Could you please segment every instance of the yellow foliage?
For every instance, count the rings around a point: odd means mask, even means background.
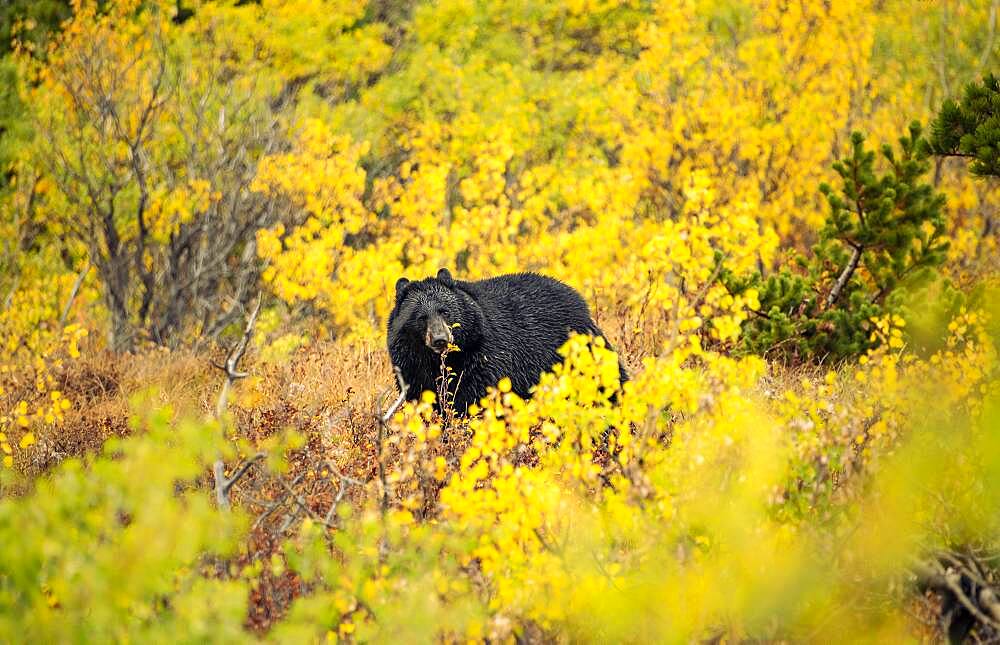
[[[859,599],[898,585],[911,557],[942,544],[938,531],[970,541],[996,539],[997,322],[988,295],[960,310],[937,345],[910,346],[907,322],[897,314],[865,321],[878,348],[840,366],[792,370],[731,351],[748,316],[759,315],[760,293],[731,294],[718,280],[720,272],[772,271],[811,243],[828,211],[819,189],[851,128],[868,131],[877,143],[919,118],[995,56],[959,42],[988,17],[989,3],[943,2],[951,21],[938,17],[934,2],[461,0],[409,4],[262,0],[260,3],[197,2],[196,18],[172,21],[180,4],[124,0],[76,3],[73,18],[42,60],[19,51],[30,109],[57,125],[25,158],[79,151],[64,167],[75,172],[41,172],[28,159],[3,204],[9,296],[0,314],[0,447],[7,470],[51,437],[39,431],[63,423],[73,392],[61,384],[59,373],[80,356],[82,339],[106,317],[83,259],[109,249],[109,239],[74,237],[92,176],[113,168],[131,180],[147,170],[142,189],[103,182],[110,195],[102,204],[121,243],[135,243],[140,227],[129,217],[141,203],[155,253],[169,254],[178,235],[201,216],[216,221],[249,194],[282,214],[257,224],[237,252],[260,261],[260,279],[281,304],[261,311],[255,341],[264,345],[257,366],[278,369],[314,336],[288,322],[319,313],[347,353],[382,341],[399,277],[426,277],[443,265],[469,279],[518,270],[545,271],[583,292],[631,367],[632,377],[622,390],[617,358],[602,342],[575,336],[560,350],[566,361],[542,377],[530,401],[503,379],[472,411],[472,419],[439,418],[427,391],[378,426],[355,425],[355,382],[315,399],[343,398],[361,479],[336,472],[329,436],[269,435],[251,447],[265,454],[245,463],[278,478],[323,446],[320,464],[292,482],[335,482],[336,492],[318,487],[292,506],[280,536],[305,516],[283,553],[211,575],[247,594],[246,578],[295,579],[300,594],[273,638],[287,640],[506,640],[533,630],[555,639],[588,642],[903,639],[908,626],[895,609],[859,607]],[[54,535],[82,508],[95,559],[83,561],[109,599],[91,613],[66,542],[55,542],[61,569],[48,568],[45,535],[32,543],[39,563],[22,563],[27,611],[0,611],[3,625],[46,625],[39,633],[73,634],[74,619],[100,621],[117,638],[210,624],[206,590],[170,593],[173,580],[195,586],[191,570],[180,568],[210,548],[218,518],[204,495],[178,494],[178,482],[201,482],[223,434],[215,424],[173,428],[163,413],[149,424],[177,464],[157,461],[157,443],[129,442],[126,459],[98,461],[92,479],[71,462],[63,473],[73,514],[46,499]],[[943,163],[934,179],[948,196],[951,248],[947,270],[962,286],[996,273],[998,189]],[[147,128],[141,108],[157,93],[159,73],[154,47],[168,48],[174,90],[144,157],[123,143]],[[235,188],[230,167],[211,174],[207,151],[234,133],[267,126],[283,133],[227,159],[250,170]],[[116,115],[78,112],[64,81],[94,71],[124,109]],[[234,386],[232,403],[252,412],[276,404],[264,378],[255,374]],[[141,566],[142,577],[121,582],[105,535]],[[121,265],[152,272],[158,256],[143,246]],[[115,482],[102,513],[87,510],[87,494]],[[98,53],[121,77],[100,76],[83,53]],[[45,237],[33,257],[24,231],[44,221]],[[0,504],[1,517],[35,517],[31,505]],[[229,628],[238,630],[247,612],[226,603]],[[940,47],[911,51],[918,36],[940,38]],[[17,594],[0,595],[0,608],[25,610]],[[194,541],[174,519],[192,509]],[[133,533],[120,508],[134,509],[140,531]],[[305,379],[279,403],[293,409]],[[120,616],[137,632],[116,631]],[[258,125],[231,131],[232,119]],[[149,483],[131,465],[154,471]]]
[[[730,297],[713,279],[721,265],[736,272],[781,264],[778,246],[805,248],[828,211],[817,186],[833,177],[830,166],[847,128],[863,129],[883,141],[910,119],[927,113],[904,69],[886,65],[877,43],[887,37],[893,15],[925,15],[902,2],[879,7],[869,3],[679,2],[658,4],[654,12],[622,0],[602,3],[557,2],[536,8],[532,3],[441,3],[418,8],[413,19],[414,58],[395,80],[364,91],[357,101],[318,111],[322,122],[307,121],[296,149],[264,162],[258,188],[283,193],[307,213],[297,225],[280,227],[262,236],[260,250],[276,293],[289,302],[309,301],[325,309],[348,337],[377,338],[390,309],[392,285],[400,274],[423,278],[445,265],[472,279],[525,268],[549,273],[582,290],[598,309],[624,317],[624,328],[642,331],[636,346],[657,352],[675,329],[703,328],[706,337],[725,344],[734,340],[753,303]],[[975,206],[997,192],[947,169],[944,182],[952,192],[953,257],[987,264],[996,235],[981,235],[984,219]],[[592,38],[583,50],[575,38]],[[893,110],[877,99],[891,96]]]
[[[34,321],[16,316],[30,316],[37,312],[22,302],[20,309],[9,308],[0,315],[0,338],[6,345],[6,358],[0,365],[0,446],[5,454],[4,467],[11,468],[14,463],[13,453],[8,436],[19,437],[16,441],[20,450],[25,451],[37,442],[33,429],[44,426],[56,427],[63,423],[66,412],[72,408],[72,403],[57,387],[56,379],[68,364],[80,357],[80,343],[88,334],[88,329],[76,323],[65,325],[59,333],[50,332],[44,324],[38,324],[30,334],[25,334],[24,325]]]

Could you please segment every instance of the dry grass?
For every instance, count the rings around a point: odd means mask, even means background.
[[[189,351],[154,350],[144,354],[116,356],[104,351],[85,351],[78,361],[67,362],[65,367],[54,373],[55,387],[74,403],[62,424],[37,431],[38,444],[18,457],[17,469],[32,480],[67,458],[96,453],[110,436],[126,436],[130,431],[128,422],[131,400],[140,394],[147,403],[171,408],[179,416],[207,417],[215,411],[224,376],[212,365],[222,359],[222,351],[198,355]],[[239,383],[230,402],[240,436],[258,440],[288,426],[328,435],[336,418],[353,410],[373,410],[378,396],[392,385],[388,361],[381,347],[324,342],[297,351],[282,362],[264,363],[249,355],[242,367],[254,377]],[[19,387],[9,393],[12,399],[31,398],[32,377],[27,375],[18,381]]]

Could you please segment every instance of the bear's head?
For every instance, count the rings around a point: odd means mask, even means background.
[[[442,268],[435,277],[413,282],[402,276],[396,283],[396,303],[390,318],[390,338],[405,339],[412,344],[421,344],[431,351],[440,354],[452,346],[457,346],[460,351],[471,346],[477,340],[480,321],[479,307],[470,296],[453,279],[449,271]]]

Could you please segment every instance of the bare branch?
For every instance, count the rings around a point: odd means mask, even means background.
[[[841,273],[826,299],[825,304],[825,308],[829,308],[837,299],[853,274],[859,265],[862,253],[862,247],[859,245],[854,245],[852,251],[852,255],[850,260]]]
[[[974,580],[981,577],[972,568],[948,554],[942,554],[942,558],[948,561],[950,566],[945,567],[939,560],[925,560],[915,563],[914,570],[928,587],[939,592],[944,591],[952,595],[958,603],[981,623],[995,629],[1000,627],[1000,606],[997,602],[996,594],[989,586],[983,586],[978,594],[973,593],[971,597],[962,586],[963,577],[973,581],[972,591],[982,584]],[[986,610],[981,609],[977,602],[981,603]]]
[[[398,368],[394,368],[394,371],[400,391],[399,395],[395,401],[380,418],[381,424],[385,425],[399,409],[405,401],[408,387],[404,380],[401,372]]]
[[[219,507],[225,509],[230,508],[229,495],[230,491],[234,484],[238,482],[249,470],[254,464],[266,456],[264,452],[259,452],[245,462],[235,471],[233,475],[227,478],[225,475],[225,463],[221,460],[217,460],[213,466],[213,471],[215,483],[216,500]]]
[[[324,461],[324,463],[337,478],[353,485],[364,486],[367,482],[353,478],[344,474],[333,464],[328,460]]]
[[[89,259],[84,267],[78,275],[65,306],[60,317],[59,324],[60,329],[64,328],[67,319],[73,303],[91,266]]]
[[[238,371],[238,363],[244,356],[258,316],[263,297],[259,295],[255,306],[249,317],[243,334],[236,346],[230,353],[224,365],[212,364],[226,373],[226,379],[217,404],[216,413],[217,418],[222,418],[227,408],[227,402],[229,390],[236,381],[248,377],[248,373]]]
[[[398,397],[388,409],[383,414],[375,413],[378,424],[377,449],[378,475],[382,491],[380,499],[380,513],[384,528],[389,505],[389,486],[386,473],[384,447],[386,435],[388,431],[388,423],[405,401],[408,388],[401,371],[398,367],[394,367],[394,371],[400,392]],[[380,547],[380,556],[384,558],[388,550],[388,535],[384,531],[383,540]]]

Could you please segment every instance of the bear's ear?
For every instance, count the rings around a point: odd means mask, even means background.
[[[397,280],[395,287],[395,291],[397,300],[401,297],[402,293],[410,282],[407,278],[402,277]]]
[[[452,276],[447,268],[440,268],[437,274],[436,279],[446,284],[450,284],[453,280]]]

